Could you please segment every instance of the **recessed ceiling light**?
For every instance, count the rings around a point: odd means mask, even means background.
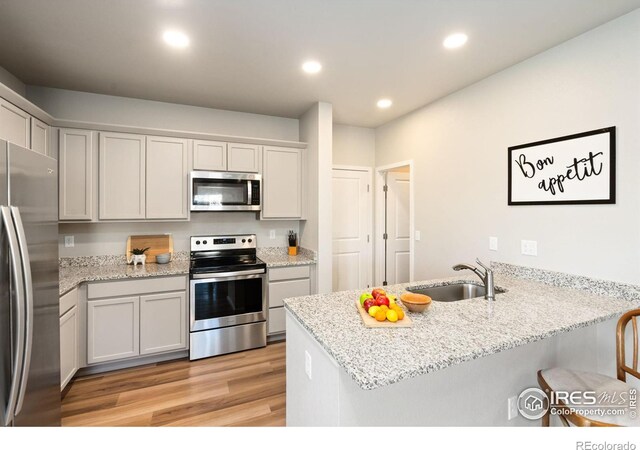
[[[443,43],[444,47],[449,49],[453,49],[458,48],[462,46],[467,42],[468,38],[467,34],[461,33],[455,33],[446,37]]]
[[[185,48],[189,45],[190,41],[188,36],[182,32],[173,30],[169,30],[163,33],[163,38],[166,44],[172,47],[177,48]]]
[[[322,67],[322,66],[319,62],[315,61],[306,61],[302,66],[303,71],[309,74],[315,74],[321,71]]]
[[[388,99],[381,99],[377,102],[377,106],[380,108],[384,108],[382,109],[389,108],[392,104],[392,100]]]

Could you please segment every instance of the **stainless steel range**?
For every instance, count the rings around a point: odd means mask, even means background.
[[[254,348],[266,346],[266,324],[267,310],[266,279],[266,264],[256,257],[256,235],[230,235],[228,236],[191,236],[190,288],[190,360],[197,359]]]

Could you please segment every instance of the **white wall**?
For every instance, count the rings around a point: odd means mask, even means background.
[[[370,128],[353,126],[338,124],[333,124],[333,143],[332,156],[334,165],[343,165],[375,167],[375,129]]]
[[[415,160],[416,229],[421,231],[422,239],[416,243],[416,280],[454,274],[449,267],[458,262],[471,262],[477,257],[626,282],[640,283],[640,179],[637,174],[640,164],[640,14],[637,10],[381,127],[376,130],[376,166],[411,159]],[[507,147],[609,126],[617,126],[617,205],[544,206],[507,206]],[[520,239],[538,240],[538,257],[520,255]],[[499,252],[488,252],[488,236],[499,237]]]
[[[56,118],[91,122],[197,132],[235,136],[263,138],[298,141],[298,120],[294,119],[222,110],[138,99],[81,92],[36,86],[27,86],[27,98]]]
[[[2,67],[0,67],[0,82],[14,91],[20,95],[24,97],[26,93],[26,85],[19,79],[11,73]]]
[[[300,234],[301,246],[317,251],[317,263],[316,268],[318,293],[328,293],[332,291],[332,178],[332,104],[320,102],[314,105],[300,117],[300,139],[308,144],[305,183],[307,202],[305,206],[306,221],[301,223]]]
[[[192,213],[190,222],[137,223],[127,222],[120,223],[66,224],[59,224],[59,257],[125,254],[127,237],[133,235],[172,233],[174,241],[174,251],[189,251],[189,237],[197,235],[212,235],[252,233],[257,235],[257,247],[285,247],[289,244],[286,239],[287,231],[292,230],[299,231],[299,221],[264,221],[256,220],[256,214],[248,212],[222,212],[208,213]],[[64,239],[65,235],[74,235],[75,246],[71,248],[64,248]],[[269,239],[269,233],[271,229],[276,230],[276,239]]]

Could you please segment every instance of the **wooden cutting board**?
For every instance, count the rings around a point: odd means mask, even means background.
[[[405,328],[412,327],[412,322],[405,309],[405,316],[403,319],[393,323],[387,320],[380,322],[369,316],[367,312],[360,305],[359,299],[356,299],[355,304],[356,308],[360,314],[365,326],[369,328]]]
[[[163,235],[139,235],[129,236],[127,240],[126,257],[128,262],[131,258],[131,250],[134,248],[144,248],[149,247],[149,250],[145,254],[147,255],[146,262],[149,263],[156,263],[156,255],[165,253],[169,253],[173,254],[173,240],[171,234],[165,234]]]

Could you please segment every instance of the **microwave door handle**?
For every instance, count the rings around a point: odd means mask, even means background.
[[[247,200],[247,205],[252,205],[252,182],[251,180],[247,180],[247,196],[248,202]]]
[[[14,325],[16,338],[14,343],[13,356],[13,365],[11,373],[11,381],[6,408],[5,421],[4,425],[7,426],[11,425],[14,419],[17,400],[22,376],[25,338],[24,334],[25,308],[24,293],[24,283],[21,264],[18,260],[20,254],[14,226],[11,217],[10,209],[5,206],[0,207],[1,225],[2,229],[6,232],[9,249],[10,262],[14,288],[13,293],[9,288],[9,293],[15,303],[15,321]]]
[[[22,270],[24,282],[24,292],[26,311],[25,329],[26,337],[22,371],[23,375],[16,407],[16,416],[20,413],[23,405],[27,384],[30,368],[33,344],[34,325],[34,305],[31,266],[24,228],[19,208],[11,206],[11,212],[16,232],[22,264]]]

